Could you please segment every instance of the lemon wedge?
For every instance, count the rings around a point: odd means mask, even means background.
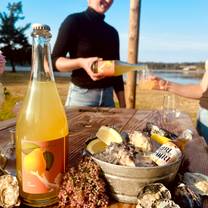
[[[105,126],[101,126],[96,134],[96,137],[106,144],[106,145],[110,145],[112,142],[117,143],[121,143],[123,139],[122,138],[122,137],[119,132],[112,128]]]
[[[98,139],[93,139],[95,140],[90,141],[87,146],[86,149],[92,154],[96,154],[101,152],[104,151],[107,146],[105,143]]]

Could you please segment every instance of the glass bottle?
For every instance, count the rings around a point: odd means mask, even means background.
[[[3,170],[4,168],[4,171],[12,175],[16,175],[15,166],[16,157],[15,152],[15,132],[16,132],[14,128],[13,128],[9,130],[10,134],[10,141],[1,147],[0,148],[0,165]]]
[[[103,72],[103,73],[105,77],[114,76],[118,76],[128,72],[138,70],[142,70],[147,69],[147,65],[141,64],[129,64],[129,63],[117,60],[98,60],[92,64],[91,68],[94,73]]]
[[[20,186],[20,194],[23,200],[23,203],[35,207],[41,207],[53,204],[57,202],[57,196],[59,189],[59,185],[62,173],[65,171],[68,145],[68,125],[64,109],[56,87],[52,68],[50,52],[50,42],[51,35],[49,26],[40,24],[34,24],[32,34],[33,39],[32,52],[32,67],[31,78],[26,95],[18,116],[16,128],[16,163],[17,175]]]
[[[177,138],[173,139],[171,139],[167,137],[157,133],[152,133],[150,137],[158,143],[161,144],[165,144],[170,142],[173,143],[183,152],[184,149],[187,143],[192,140],[193,134],[191,130],[189,129],[187,129],[183,131]]]

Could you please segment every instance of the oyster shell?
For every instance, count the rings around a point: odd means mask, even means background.
[[[147,137],[142,134],[142,132],[138,131],[134,131],[133,133],[129,135],[129,139],[130,139],[129,143],[135,145],[133,146],[137,147],[144,152],[152,152],[152,145],[150,141],[150,138]]]
[[[193,191],[203,196],[208,196],[208,176],[204,175],[200,173],[193,173],[187,172],[185,173],[184,174],[184,180],[183,178],[184,183],[190,187]]]
[[[163,184],[159,183],[152,183],[154,184],[149,184],[143,187],[140,191],[137,198],[138,198],[138,203],[136,207],[137,208],[142,208],[146,207],[151,208],[155,207],[155,204],[160,202],[156,202],[159,201],[166,199],[169,200],[171,199],[171,194],[170,192]]]
[[[105,150],[104,152],[100,153],[94,155],[96,158],[104,161],[107,162],[114,164],[123,165],[128,166],[135,167],[135,162],[134,164],[133,156],[135,149],[132,145],[128,145],[121,143],[122,144],[115,143],[111,143]]]
[[[135,158],[134,162],[135,161],[136,168],[137,167],[152,167],[157,166],[157,164],[153,162],[150,156],[150,154],[148,155],[136,154]]]
[[[100,153],[94,154],[94,157],[103,161],[114,164],[127,166],[134,167],[147,167],[158,166],[151,160],[150,155],[151,154],[145,154],[140,148],[136,147],[132,144],[128,143],[119,143],[121,144],[115,143],[111,143],[104,151]]]
[[[0,207],[7,208],[13,207],[14,206],[18,206],[20,205],[19,194],[19,189],[18,182],[16,178],[16,177],[9,175],[4,175],[0,176]]]
[[[201,208],[202,206],[202,202],[200,196],[194,193],[189,187],[182,183],[181,183],[174,189],[173,194],[173,198],[176,203],[180,205],[181,208]]]
[[[164,136],[171,139],[176,139],[177,137],[177,135],[171,132],[170,132],[167,130],[157,126],[157,125],[154,124],[150,122],[147,122],[145,129],[143,129],[143,132],[147,134],[148,136],[152,136],[150,135],[154,133],[157,134],[161,135],[159,136]]]
[[[180,206],[173,201],[168,199],[161,199],[163,200],[156,201],[154,204],[154,208],[180,208]]]

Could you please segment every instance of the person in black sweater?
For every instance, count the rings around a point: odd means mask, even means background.
[[[109,9],[113,2],[113,0],[88,0],[88,9],[82,12],[69,15],[63,22],[59,30],[52,54],[52,59],[54,67],[59,71],[65,72],[72,71],[71,82],[68,95],[65,106],[91,106],[114,107],[115,105],[113,99],[113,90],[114,90],[118,99],[120,107],[125,107],[124,85],[122,76],[104,78],[102,72],[98,73],[93,73],[91,69],[92,64],[98,59],[109,60],[119,60],[119,36],[117,30],[104,21],[105,16],[104,13]]]

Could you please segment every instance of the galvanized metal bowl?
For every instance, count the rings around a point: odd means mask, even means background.
[[[119,202],[130,203],[137,203],[137,197],[139,190],[147,184],[156,182],[160,182],[167,185],[174,181],[176,175],[179,169],[182,159],[168,165],[163,166],[149,167],[130,167],[118,165],[113,164],[102,161],[92,156],[91,156],[94,161],[101,167],[108,183],[109,183],[112,196]]]

